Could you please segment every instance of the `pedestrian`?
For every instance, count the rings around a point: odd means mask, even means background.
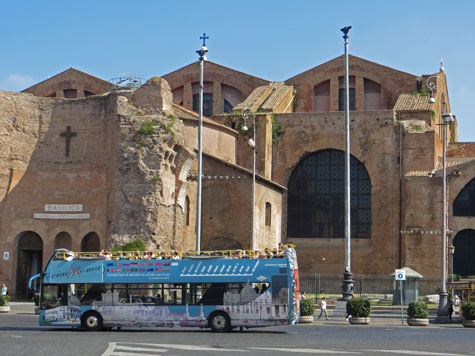
[[[455,294],[453,303],[454,307],[454,315],[460,314],[460,298],[457,294],[456,296]]]
[[[306,300],[307,299],[305,291],[302,291],[300,297],[301,300]]]
[[[448,313],[450,321],[451,323],[452,321],[452,315],[454,311],[453,303],[452,298],[449,294],[448,303]]]
[[[328,319],[329,321],[327,311],[327,306],[326,297],[323,297],[323,298],[320,303],[321,312],[318,318],[319,321],[321,317],[324,313],[327,321]]]
[[[8,288],[7,287],[3,282],[1,290],[1,294],[2,296],[6,296],[8,291]]]

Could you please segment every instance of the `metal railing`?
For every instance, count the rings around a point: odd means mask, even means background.
[[[396,284],[393,276],[385,275],[360,275],[356,274],[353,276],[354,282],[353,290],[355,297],[363,297],[369,299],[376,304],[385,305],[393,305],[393,294],[396,289]],[[310,296],[318,300],[324,296],[328,298],[330,303],[341,297],[342,274],[315,273],[309,272],[299,272],[300,284],[300,290],[305,291],[307,296]],[[418,293],[419,297],[431,296],[439,293],[440,283],[440,277],[431,277],[418,278]]]

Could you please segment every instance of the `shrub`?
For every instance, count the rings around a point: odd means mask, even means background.
[[[9,305],[10,296],[8,295],[1,295],[0,298],[0,306],[5,306]]]
[[[418,318],[423,319],[428,318],[428,308],[426,303],[424,302],[410,302],[407,311],[408,316],[412,318]]]
[[[145,245],[144,241],[140,239],[137,239],[122,245],[114,248],[110,251],[113,253],[120,251],[145,251]]]
[[[462,313],[463,317],[467,320],[475,320],[475,302],[464,302],[466,303],[462,303]]]
[[[367,317],[370,315],[371,309],[371,305],[369,300],[361,298],[356,298],[347,302],[346,306],[347,314],[352,316],[353,317]]]
[[[308,299],[305,299],[300,301],[300,315],[303,316],[313,316],[315,311],[315,307],[313,302],[312,301]]]
[[[151,136],[154,134],[155,130],[156,123],[154,121],[150,120],[146,120],[141,126],[138,131],[138,133],[147,136]]]

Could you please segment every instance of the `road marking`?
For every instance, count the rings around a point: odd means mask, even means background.
[[[235,349],[231,349],[216,347],[210,347],[194,345],[182,345],[162,344],[140,344],[138,345],[145,346],[147,345],[152,346],[157,346],[167,348],[171,348],[185,350],[209,351],[213,351],[242,352],[249,352],[246,350]]]
[[[438,356],[469,356],[469,354],[463,354],[443,353],[435,352],[423,351],[403,350],[381,350],[371,349],[373,350],[368,349],[363,351],[374,352],[382,352],[400,354],[413,355],[417,355]]]
[[[152,350],[156,352],[166,352],[169,350],[165,349],[156,349],[137,347],[131,347],[119,345],[119,346],[116,347],[116,350],[123,351],[150,351]]]
[[[316,349],[294,348],[282,348],[262,347],[251,347],[251,349],[259,350],[278,351],[284,352],[303,353],[310,353],[317,354],[321,353],[330,354],[361,354],[360,352],[346,351],[331,350],[325,349]]]
[[[133,353],[125,352],[115,351],[110,355],[113,356],[135,356],[139,355],[135,352],[131,352]],[[162,356],[162,354],[151,353],[149,352],[153,350],[148,350],[148,351],[147,355],[152,356]],[[164,350],[167,351],[169,350]],[[153,351],[155,351],[154,349]]]
[[[154,354],[150,354],[150,352],[158,353],[166,353],[169,349],[173,349],[189,351],[207,351],[230,352],[244,352],[248,353],[248,350],[232,349],[216,347],[211,347],[192,345],[183,345],[161,344],[153,344],[143,343],[137,344],[125,342],[119,343],[110,342],[108,347],[104,353],[100,356],[135,356],[138,354],[133,351],[143,351],[148,352],[148,355],[156,355]],[[133,352],[126,352],[131,351]]]

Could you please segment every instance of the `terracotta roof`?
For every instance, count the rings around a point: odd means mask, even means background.
[[[429,102],[429,96],[424,96],[409,94],[401,94],[398,98],[396,103],[393,109],[396,111],[432,111],[433,104]]]
[[[440,173],[443,169],[442,162],[441,160],[437,163],[437,167],[432,171],[410,171],[405,174],[405,177],[422,177],[432,175],[430,174],[438,172]],[[475,158],[447,158],[446,167],[448,168],[452,168],[465,164],[469,162],[475,162]]]
[[[447,151],[452,151],[457,150],[464,147],[472,145],[475,145],[475,142],[457,142],[453,143],[449,143],[447,146]]]
[[[268,86],[261,86],[254,89],[253,91],[244,101],[233,108],[233,111],[241,111],[247,108],[255,112],[271,112],[275,111],[285,98],[292,94],[293,90],[293,86],[289,86],[278,83],[272,83]]]

